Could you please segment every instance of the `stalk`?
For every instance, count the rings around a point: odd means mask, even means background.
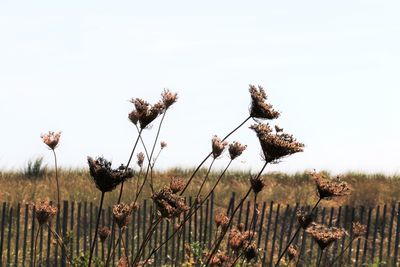
[[[54,155],[55,169],[55,173],[57,189],[57,193],[58,207],[60,206],[60,196],[59,183],[58,176],[57,159],[56,154],[54,149],[52,149],[53,155]]]
[[[98,231],[101,214],[103,203],[105,192],[102,192],[101,194],[101,198],[99,208],[96,225],[94,237],[91,248],[89,260],[89,267],[91,266],[94,249],[96,242]]]
[[[34,254],[34,262],[33,267],[36,267],[36,259],[37,249],[37,245],[38,241],[39,233],[42,227],[42,225],[40,225],[36,233],[35,241]]]

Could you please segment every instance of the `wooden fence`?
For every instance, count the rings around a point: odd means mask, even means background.
[[[351,225],[352,221],[360,221],[368,226],[365,237],[352,243],[335,266],[361,266],[366,263],[375,263],[379,266],[398,266],[399,262],[400,212],[400,203],[373,207],[355,207],[345,206],[337,208],[320,208],[316,210],[317,217],[315,221],[329,225],[344,227],[350,235],[330,246],[324,254],[322,266],[328,266],[329,262],[341,254],[352,238]],[[27,205],[10,205],[4,202],[1,207],[0,258],[0,266],[33,266],[35,234],[38,228],[38,224],[33,215],[32,209]],[[298,227],[295,214],[299,206],[282,205],[271,202],[262,202],[255,205],[257,209],[257,225],[253,228],[257,233],[255,241],[260,249],[260,260],[264,266],[272,266]],[[214,214],[220,211],[215,204],[214,198],[210,198],[185,225],[181,236],[174,236],[154,255],[154,265],[159,266],[166,264],[174,265],[188,258],[190,253],[187,246],[195,246],[202,248],[206,248],[210,246],[215,236]],[[62,207],[53,221],[51,227],[61,234],[67,245],[69,258],[78,258],[88,252],[92,241],[98,207],[91,203],[77,203],[64,201]],[[132,255],[140,245],[154,213],[151,201],[144,200],[138,211],[133,213],[131,224],[123,235],[128,252]],[[42,266],[65,266],[65,258],[64,251],[57,245],[52,237],[48,228],[42,228],[39,234],[39,239],[37,251],[37,262]],[[314,266],[319,253],[318,246],[302,229],[294,243],[301,253],[298,266]],[[179,220],[161,221],[152,239],[148,250],[163,242],[174,230],[174,226]],[[234,224],[243,223],[246,229],[249,227],[254,209],[253,203],[247,201],[235,216]],[[102,211],[101,226],[110,226],[112,221],[112,211],[110,206]],[[97,243],[95,254],[98,259],[104,260],[107,254],[107,244]],[[113,259],[114,264],[124,254],[122,246],[118,246]],[[238,201],[233,194],[228,209],[228,214]],[[191,197],[187,202],[192,203]]]

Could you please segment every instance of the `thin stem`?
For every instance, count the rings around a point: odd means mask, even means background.
[[[202,183],[200,187],[196,196],[196,200],[200,195],[202,190],[209,176],[209,174],[215,161],[215,159],[214,157],[207,171],[205,178],[204,178]]]
[[[281,260],[287,251],[289,247],[292,243],[300,231],[301,227],[301,225],[299,225],[295,233],[288,243],[283,251],[280,255],[275,265],[275,267],[278,267]],[[319,198],[315,205],[313,207],[311,211],[312,214],[316,208],[319,204],[322,199],[323,198]]]
[[[36,233],[35,241],[34,254],[34,262],[33,267],[36,267],[36,259],[37,249],[37,245],[38,241],[39,233],[42,227],[42,225],[40,225]]]
[[[319,267],[321,262],[324,250],[321,250],[321,251],[318,262],[317,267]]]
[[[124,251],[127,263],[127,266],[130,266],[129,261],[129,257],[128,252],[126,248],[125,242],[123,236],[119,239],[121,239],[121,241]],[[122,233],[121,234],[122,236]]]
[[[60,194],[59,185],[58,174],[57,159],[56,154],[54,149],[52,149],[53,155],[54,155],[55,169],[55,175],[57,187],[57,193],[58,207],[60,204]]]
[[[350,241],[345,248],[338,256],[334,258],[330,265],[331,266],[333,266],[336,261],[341,258],[344,254],[349,248],[350,246],[356,238],[351,239]]]
[[[93,254],[96,242],[98,231],[99,225],[102,209],[105,192],[102,192],[101,194],[101,198],[99,207],[97,219],[95,231],[91,249],[90,253],[89,262],[89,267],[91,266]]]
[[[133,261],[133,265],[135,265],[140,259],[144,251],[144,249],[146,245],[149,241],[153,232],[160,222],[161,222],[162,218],[160,217],[153,223],[152,224],[147,231],[140,247]],[[149,258],[151,258],[152,253],[146,261],[147,262]]]
[[[71,260],[69,256],[68,250],[65,245],[64,242],[63,242],[61,237],[52,229],[51,228],[49,224],[46,224],[46,225],[53,235],[54,235],[59,246],[64,250],[66,258],[70,264],[71,262]]]

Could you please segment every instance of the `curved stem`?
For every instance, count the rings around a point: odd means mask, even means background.
[[[337,257],[335,257],[329,266],[333,266],[336,261],[336,260],[340,259],[349,248],[350,246],[356,238],[351,239],[350,241],[345,248]]]
[[[54,155],[55,169],[55,175],[57,187],[57,194],[58,206],[60,206],[60,192],[59,185],[58,174],[57,159],[56,154],[54,149],[52,149],[53,155]]]
[[[40,225],[37,231],[35,239],[34,255],[34,262],[33,267],[36,267],[36,259],[37,249],[37,245],[38,241],[39,233],[42,227],[42,225]]]
[[[123,247],[127,263],[127,266],[130,266],[129,259],[128,251],[127,251],[125,242],[123,238],[123,236],[122,236],[121,237],[121,243]],[[121,236],[122,234],[121,232]]]
[[[214,157],[207,171],[205,178],[204,178],[202,183],[200,187],[196,196],[196,200],[200,195],[202,190],[209,176],[209,174],[215,161],[215,159]]]
[[[103,191],[101,194],[101,198],[99,208],[96,225],[94,236],[90,253],[89,262],[89,267],[91,266],[93,254],[96,242],[98,231],[99,225],[102,209],[104,197],[105,193]]]
[[[324,250],[321,250],[321,251],[318,262],[317,267],[319,267],[321,262]]]
[[[68,250],[65,245],[64,242],[63,242],[61,237],[52,229],[51,229],[50,225],[46,224],[46,225],[50,231],[55,237],[57,242],[62,249],[64,250],[66,256],[66,260],[67,259],[70,264],[71,262],[71,260],[69,256]]]

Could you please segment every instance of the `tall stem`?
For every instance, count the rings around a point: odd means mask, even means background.
[[[36,259],[37,249],[37,245],[38,241],[39,233],[42,227],[42,225],[40,225],[36,233],[35,241],[34,254],[34,262],[33,267],[36,267]]]
[[[60,192],[59,185],[58,174],[57,159],[56,154],[54,149],[52,149],[53,155],[54,155],[55,169],[55,175],[57,187],[57,192],[58,208],[60,205]]]
[[[351,239],[350,241],[345,248],[338,256],[334,258],[330,265],[331,266],[333,266],[336,261],[336,260],[340,259],[349,248],[352,243],[356,238]]]
[[[205,176],[201,185],[196,196],[196,200],[200,195],[202,190],[209,176],[209,174],[215,161],[215,159],[214,157],[207,171],[206,176]]]
[[[319,267],[321,262],[324,250],[321,250],[321,251],[318,262],[317,267]]]
[[[102,192],[101,194],[101,198],[99,208],[96,225],[94,237],[91,248],[89,260],[89,267],[91,266],[93,254],[96,242],[98,231],[99,225],[102,209],[105,192]]]
[[[301,225],[299,225],[295,233],[288,243],[283,251],[280,255],[275,265],[275,267],[278,267],[281,260],[287,251],[289,247],[292,243],[300,231],[301,227]],[[315,205],[313,207],[311,211],[312,214],[316,208],[319,204],[322,199],[323,198],[319,198]]]

